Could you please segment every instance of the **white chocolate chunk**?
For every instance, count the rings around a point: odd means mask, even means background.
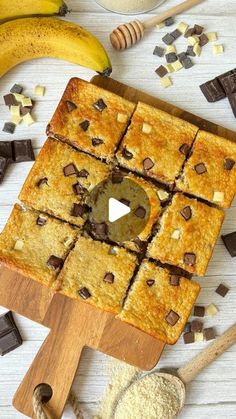
[[[22,118],[23,117],[19,116],[12,115],[11,118],[11,122],[15,124],[15,125],[19,125],[22,120]]]
[[[224,202],[224,194],[225,193],[216,191],[215,193],[214,191],[213,197],[213,201],[216,202],[220,202],[218,203]]]
[[[45,87],[40,85],[36,85],[34,89],[34,94],[37,96],[44,96],[45,94]]]
[[[167,69],[168,73],[170,73],[174,72],[174,70],[172,64],[166,64],[165,67]]]
[[[28,97],[24,97],[21,101],[23,107],[28,107],[32,106],[32,102],[30,98]]]
[[[150,134],[152,130],[152,126],[144,122],[142,128],[142,132],[146,134]]]
[[[109,253],[107,254],[112,255],[117,255],[117,251],[115,247],[111,247],[109,250]]]
[[[20,106],[18,105],[14,106],[16,105],[12,105],[10,108],[11,115],[14,116],[20,117]]]
[[[204,336],[202,332],[195,332],[194,334],[194,338],[195,342],[203,342],[204,340]]]
[[[200,42],[198,37],[194,35],[189,37],[188,36],[188,41],[190,45],[194,46],[195,44]]]
[[[177,51],[175,45],[167,45],[166,50],[166,54],[171,53],[176,53]]]
[[[168,88],[169,87],[173,84],[171,79],[169,78],[171,77],[165,77],[161,79],[160,82],[161,86],[165,88]]]
[[[72,245],[74,241],[73,238],[68,236],[68,237],[65,238],[64,243],[65,247],[70,248],[71,248]]]
[[[218,37],[216,32],[208,32],[210,33],[206,33],[206,35],[208,39],[210,42],[214,42],[217,41]]]
[[[215,55],[219,55],[224,53],[224,47],[221,43],[221,45],[213,45],[212,50],[213,50],[213,54]]]
[[[198,43],[196,43],[193,47],[193,52],[197,55],[195,56],[200,56],[202,51],[202,49]]]
[[[24,95],[16,93],[13,94],[17,102],[22,102],[22,100],[26,97]]]
[[[189,27],[189,25],[184,22],[180,22],[177,28],[182,34],[185,34],[187,30]]]
[[[21,251],[23,249],[24,245],[24,244],[23,240],[19,239],[15,242],[14,249],[14,250]]]
[[[174,230],[171,236],[172,239],[179,240],[181,235],[181,233],[179,229],[175,229],[177,230]]]
[[[35,121],[31,115],[32,114],[28,113],[24,116],[23,117],[23,122],[27,125],[29,126],[35,123]]]
[[[121,123],[126,123],[128,118],[126,114],[118,113],[117,117],[117,121]]]
[[[156,24],[156,27],[158,30],[163,28],[165,25],[165,24],[166,23],[162,22],[158,24]]]
[[[168,192],[167,192],[163,190],[158,190],[157,193],[160,200],[160,201],[164,201],[168,199],[169,197],[169,196]]]
[[[175,61],[175,62],[171,64],[175,72],[176,72],[183,68],[183,66],[179,60]]]
[[[211,317],[215,316],[218,312],[219,311],[216,306],[213,303],[211,304],[207,307],[206,308],[206,314],[207,316],[211,316]]]

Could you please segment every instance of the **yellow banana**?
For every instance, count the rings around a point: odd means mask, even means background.
[[[0,0],[0,21],[4,21],[26,16],[41,15],[52,15],[56,14],[64,17],[68,10],[66,4],[61,0]]]
[[[5,74],[8,70],[20,63],[31,59],[43,57],[51,57],[66,60],[70,62],[84,66],[104,75],[109,75],[112,70],[109,58],[104,48],[97,38],[83,28],[73,23],[64,21],[53,17],[38,17],[33,18],[25,18],[13,20],[0,25],[0,77]]]

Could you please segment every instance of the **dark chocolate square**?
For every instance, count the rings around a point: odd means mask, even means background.
[[[226,235],[222,235],[222,239],[226,248],[232,257],[236,257],[236,232],[232,232],[232,233]]]
[[[9,163],[12,163],[13,161],[13,157],[12,142],[10,141],[0,141],[0,156],[3,157],[7,158],[9,161]]]
[[[163,57],[164,53],[164,49],[161,47],[157,46],[154,48],[153,55],[155,55],[159,57]]]
[[[172,26],[175,22],[173,17],[169,17],[171,18],[168,18],[164,21],[165,25],[165,26],[169,27],[167,26]]]
[[[158,76],[162,78],[168,73],[167,69],[162,65],[158,67],[155,71]]]
[[[3,127],[2,131],[10,134],[13,134],[15,130],[16,126],[14,123],[10,122],[6,122]]]
[[[4,335],[0,337],[0,355],[3,356],[12,351],[18,347],[21,346],[22,342],[22,339],[19,333],[16,329],[12,329],[11,331]]]
[[[9,163],[9,160],[7,158],[3,157],[0,156],[0,182],[1,184],[3,180]]]
[[[13,94],[8,94],[4,96],[3,97],[4,101],[6,106],[14,106],[18,104],[18,103],[15,98]]]
[[[219,82],[217,78],[214,79],[209,81],[201,85],[200,88],[202,92],[206,98],[208,102],[216,102],[226,97],[225,91],[224,90]]]
[[[166,45],[170,45],[174,43],[173,42],[175,41],[175,39],[171,34],[167,33],[162,39],[162,40]]]
[[[18,163],[18,162],[33,161],[35,160],[34,151],[33,153],[32,143],[30,139],[28,140],[15,140],[13,143],[13,151],[14,161]]]
[[[14,84],[12,88],[10,90],[11,93],[14,93],[21,94],[23,90],[23,87],[17,84]]]
[[[174,29],[174,31],[169,34],[174,37],[175,40],[179,38],[182,34],[177,28],[175,31]]]
[[[167,63],[172,63],[177,61],[177,57],[176,53],[172,52],[173,53],[169,53],[165,55]]]

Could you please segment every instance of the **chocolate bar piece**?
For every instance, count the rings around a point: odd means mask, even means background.
[[[18,162],[33,161],[35,160],[35,158],[32,146],[31,140],[15,140],[13,143],[13,149],[14,161],[18,163]]]
[[[216,335],[214,328],[210,327],[211,328],[207,328],[203,330],[204,339],[207,341],[215,339]]]
[[[195,337],[194,332],[189,332],[185,333],[183,337],[184,339],[184,343],[186,344],[190,344],[195,342]]]
[[[3,157],[0,156],[0,184],[1,184],[5,175],[9,162],[9,160],[7,158]]]
[[[170,35],[172,34],[167,33],[162,39],[163,42],[167,45],[171,45],[175,40],[174,36]]]
[[[223,239],[224,244],[231,256],[232,257],[236,257],[236,232],[232,232],[232,233],[226,235],[222,235],[222,241]]]
[[[205,307],[201,306],[194,306],[194,316],[199,317],[204,317],[205,315]]]
[[[13,158],[12,143],[11,141],[0,141],[0,156],[3,157],[7,158],[9,161],[9,163],[11,163],[13,162]]]
[[[219,78],[215,78],[215,79],[209,81],[201,85],[200,88],[202,92],[206,98],[208,102],[216,102],[226,97],[226,94],[223,88],[218,79]]]
[[[11,312],[8,312],[1,316],[0,317],[0,355],[3,356],[13,350],[20,346],[23,342],[20,334],[14,321],[13,316]]]
[[[223,284],[220,284],[217,288],[215,292],[221,296],[224,297],[228,294],[229,290],[230,289]]]
[[[10,122],[6,122],[3,127],[2,131],[10,134],[13,134],[15,130],[16,126],[14,123]]]

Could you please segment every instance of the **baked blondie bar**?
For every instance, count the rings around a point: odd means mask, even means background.
[[[58,278],[58,285],[57,289],[67,296],[89,303],[101,309],[117,314],[121,309],[128,287],[136,266],[136,257],[124,249],[117,246],[113,247],[107,244],[92,240],[91,238],[79,237],[79,238],[74,248],[69,255],[63,268]]]
[[[110,167],[94,158],[90,156],[75,150],[70,146],[53,139],[48,139],[45,143],[27,179],[18,198],[27,205],[40,211],[43,211],[77,226],[83,225],[89,210],[88,206],[84,203],[87,195],[94,188],[96,184],[104,180],[110,174]]]
[[[191,156],[185,165],[183,172],[177,182],[177,188],[181,190],[216,204],[224,208],[229,208],[236,192],[236,143],[230,141],[226,139],[204,131],[199,131],[193,147]]]
[[[6,225],[0,236],[0,263],[24,275],[48,286],[51,286],[63,265],[65,258],[76,240],[79,230],[73,227],[68,224],[55,219],[47,215],[27,209],[22,208],[20,205],[16,204]]]
[[[160,110],[143,103],[139,103],[133,115],[129,128],[120,145],[117,157],[120,165],[129,169],[156,179],[166,184],[171,185],[179,174],[198,130],[196,126]]]
[[[153,263],[148,261],[143,261],[133,284],[129,292],[122,311],[117,317],[122,320],[125,321],[168,344],[174,344],[180,336],[190,315],[191,311],[200,291],[200,285],[186,278],[171,274],[168,270],[157,266]]]
[[[200,276],[204,276],[209,262],[224,219],[224,213],[221,209],[214,208],[178,193],[173,198],[172,202],[166,210],[160,222],[160,228],[148,247],[148,256],[154,259],[160,260],[162,263],[166,263],[180,267],[191,273],[194,273]]]
[[[116,148],[129,123],[129,120],[135,108],[134,104],[114,94],[78,78],[72,78],[69,82],[55,113],[47,129],[48,135],[69,143],[75,147],[98,157],[110,160],[113,158]]]

